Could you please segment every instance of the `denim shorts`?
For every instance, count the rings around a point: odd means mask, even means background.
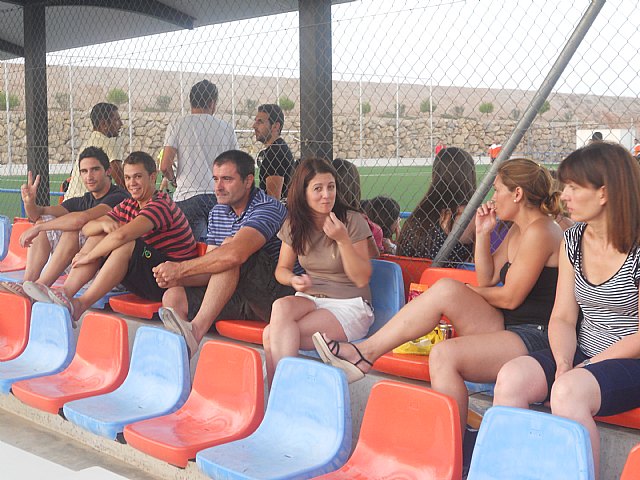
[[[527,349],[528,353],[550,348],[546,328],[536,324],[513,324],[511,325],[506,325],[505,329],[518,335]]]

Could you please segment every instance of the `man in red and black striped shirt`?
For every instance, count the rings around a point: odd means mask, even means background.
[[[124,160],[124,172],[125,184],[132,197],[122,202],[106,215],[86,224],[82,231],[89,239],[73,261],[73,267],[62,289],[49,291],[49,295],[53,301],[68,308],[74,320],[114,287],[121,283],[129,290],[144,298],[155,301],[161,300],[165,289],[158,287],[151,268],[167,261],[182,261],[197,257],[196,242],[185,216],[168,195],[155,189],[157,172],[155,162],[151,156],[143,152],[133,152]],[[78,298],[72,298],[96,273],[100,270],[84,294]]]

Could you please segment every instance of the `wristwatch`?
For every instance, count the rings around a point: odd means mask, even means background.
[[[591,359],[587,359],[582,362],[582,366],[585,367],[591,364]]]

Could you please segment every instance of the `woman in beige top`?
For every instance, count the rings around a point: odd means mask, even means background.
[[[297,167],[290,184],[288,198],[288,216],[278,235],[282,242],[279,260],[274,274],[279,283],[293,286],[297,294],[274,301],[269,325],[265,330],[263,336],[268,378],[271,382],[278,361],[283,357],[296,355],[299,349],[313,349],[311,335],[320,330],[335,338],[350,341],[364,337],[373,321],[373,312],[370,306],[371,294],[368,285],[372,270],[367,247],[371,232],[362,215],[346,206],[336,194],[340,188],[335,170],[326,160],[311,158],[305,160]],[[307,273],[299,275],[293,271],[297,260]]]

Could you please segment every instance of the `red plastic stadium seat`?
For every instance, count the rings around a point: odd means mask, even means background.
[[[0,272],[8,272],[26,269],[27,249],[20,246],[19,239],[23,232],[24,232],[33,226],[30,222],[21,220],[19,221],[14,221],[11,232],[9,244],[9,250],[5,258],[0,263]]]
[[[621,475],[620,480],[637,480],[640,476],[640,443],[632,449],[627,458],[623,471]]]
[[[50,413],[57,414],[66,402],[111,392],[121,385],[127,374],[129,363],[128,328],[124,320],[115,316],[101,313],[89,312],[83,319],[80,331],[75,355],[69,366],[60,373],[17,382],[12,385],[13,394],[26,404]]]
[[[31,304],[26,298],[16,295],[8,293],[0,293],[0,361],[6,361],[15,358],[22,353],[27,344],[29,334],[31,311]]]
[[[381,372],[407,378],[426,381],[430,381],[429,366],[429,357],[425,355],[397,354],[389,352],[384,355],[374,362],[374,369]],[[431,286],[438,280],[442,278],[450,278],[474,285],[477,285],[477,279],[476,272],[466,270],[446,268],[429,268],[423,271],[420,280],[420,284]]]
[[[325,480],[334,479],[369,479],[378,478],[401,479],[460,479],[462,472],[462,446],[457,405],[452,398],[423,387],[384,380],[373,385],[365,411],[357,444],[351,457],[343,467],[336,471],[316,478]]]
[[[115,296],[109,299],[109,304],[113,310],[119,313],[140,318],[151,319],[162,305],[162,302],[156,302],[144,299],[134,294],[127,294]]]
[[[207,244],[202,242],[197,242],[197,252],[200,257],[205,255],[207,250]]]
[[[432,265],[432,260],[424,258],[417,258],[384,254],[379,259],[390,261],[397,263],[401,267],[404,286],[405,297],[407,297],[409,293],[411,283],[420,283],[421,274]]]
[[[220,320],[215,323],[215,326],[219,334],[225,337],[254,344],[262,345],[262,334],[264,329],[268,324],[267,322],[255,320]]]
[[[138,422],[125,426],[124,437],[131,446],[155,457],[181,467],[186,467],[189,459],[193,459],[199,450],[246,437],[256,429],[262,420],[264,408],[264,389],[261,357],[255,349],[235,344],[211,340],[204,344],[197,364],[192,391],[185,404],[177,411],[171,414]]]

